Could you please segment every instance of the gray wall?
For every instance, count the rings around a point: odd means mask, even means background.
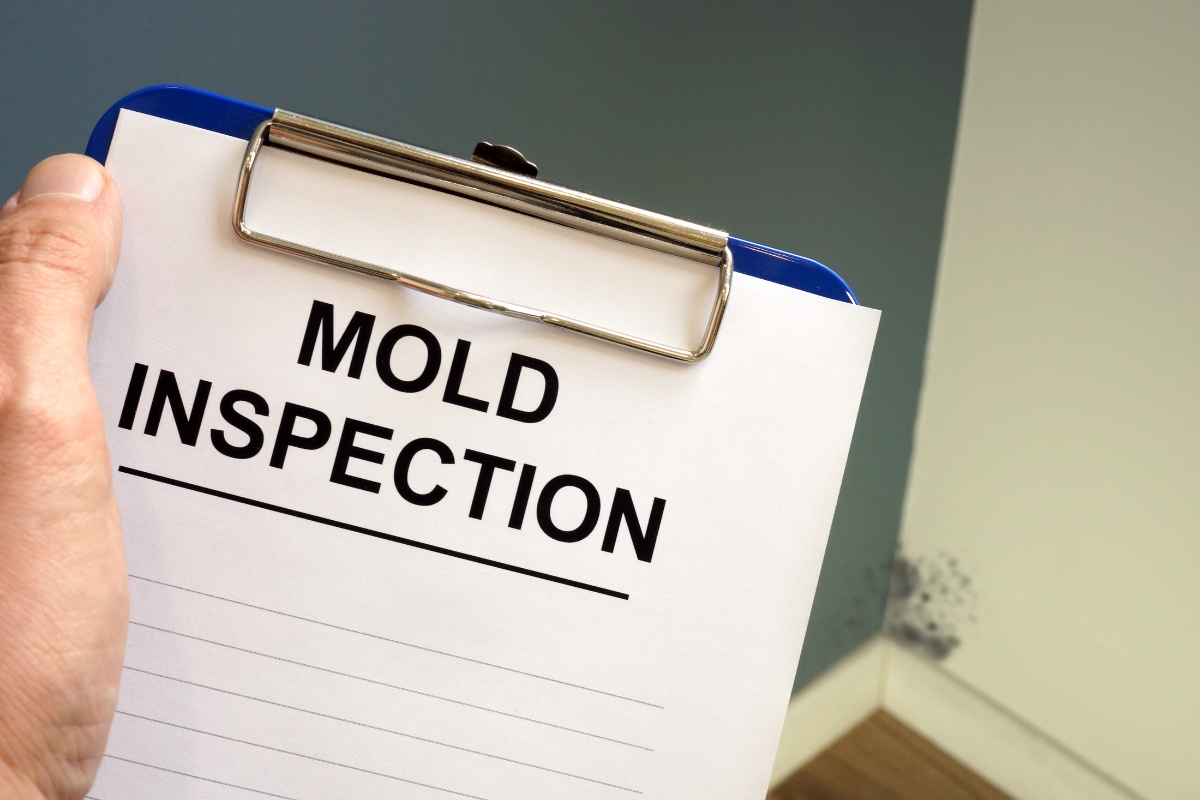
[[[0,190],[13,192],[32,163],[57,151],[81,150],[96,119],[118,97],[144,85],[175,81],[324,118],[465,156],[480,138],[516,145],[541,166],[544,178],[727,229],[737,235],[816,258],[841,272],[865,304],[885,312],[799,673],[798,687],[880,628],[906,475],[961,86],[970,4],[964,1],[643,4],[611,2],[503,5],[479,3],[253,2],[141,3],[125,2],[4,4],[0,12]]]

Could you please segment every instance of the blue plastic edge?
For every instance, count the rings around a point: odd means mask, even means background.
[[[85,154],[101,163],[105,163],[120,110],[126,109],[247,140],[259,124],[273,115],[272,109],[252,104],[190,87],[174,85],[158,85],[141,89],[126,96],[113,105],[101,118],[93,130]]]
[[[728,244],[734,258],[735,271],[820,296],[857,305],[858,299],[849,286],[838,274],[828,267],[814,260],[747,241],[730,237]]]
[[[101,118],[93,130],[85,154],[105,164],[120,110],[125,109],[248,140],[258,125],[273,115],[272,109],[190,87],[177,85],[156,85],[133,92],[115,103]],[[735,271],[830,299],[857,304],[858,300],[846,282],[831,269],[813,260],[730,236],[728,244],[734,258]]]

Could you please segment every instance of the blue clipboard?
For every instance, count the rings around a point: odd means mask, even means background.
[[[250,141],[260,125],[273,117],[275,110],[190,87],[174,85],[160,85],[145,88],[129,94],[113,105],[101,118],[93,130],[85,154],[105,164],[120,110],[125,109]],[[733,257],[733,271],[766,280],[837,301],[858,304],[857,299],[847,283],[831,269],[813,260],[730,236],[727,245]]]

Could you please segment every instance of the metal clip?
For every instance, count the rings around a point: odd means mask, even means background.
[[[234,231],[245,241],[282,252],[391,281],[419,291],[477,308],[570,330],[627,347],[686,362],[698,362],[711,352],[729,297],[734,262],[724,232],[582,193],[489,165],[463,160],[278,109],[272,118],[260,124],[249,141],[238,178],[232,215]],[[256,158],[264,143],[407,181],[582,230],[719,267],[716,296],[699,346],[691,350],[658,343],[543,311],[460,290],[394,269],[363,262],[251,230],[245,220],[248,190]]]

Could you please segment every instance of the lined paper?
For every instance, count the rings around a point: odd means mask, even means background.
[[[92,796],[100,800],[370,796],[420,798],[742,798],[764,794],[816,583],[879,314],[738,274],[713,356],[697,365],[678,364],[543,326],[467,309],[379,281],[255,248],[235,238],[228,219],[244,141],[123,110],[108,158],[125,202],[126,239],[116,282],[97,318],[91,351],[123,517],[133,606],[118,715]],[[398,266],[419,249],[423,278],[486,276],[505,300],[549,279],[542,301],[563,301],[580,317],[665,337],[689,334],[706,309],[716,269],[676,265],[669,257],[493,209],[439,194],[436,237],[411,207],[426,189],[287,156],[252,194],[257,222],[321,246],[340,242]],[[636,278],[637,300],[625,308],[609,285],[623,274]]]

